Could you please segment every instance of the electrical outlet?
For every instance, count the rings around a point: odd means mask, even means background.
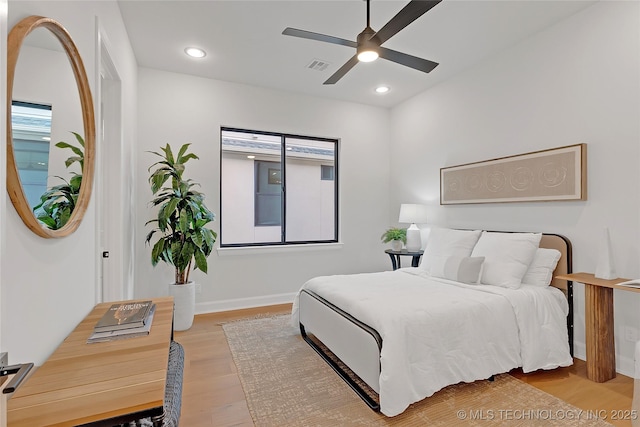
[[[627,341],[636,342],[638,341],[638,329],[633,327],[627,326],[625,326],[624,329],[625,340]]]
[[[196,283],[195,290],[196,294],[201,294],[201,285],[200,283]]]
[[[8,352],[4,352],[0,353],[0,367],[3,367],[8,366]]]

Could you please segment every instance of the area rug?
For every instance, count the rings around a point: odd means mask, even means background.
[[[254,424],[261,427],[302,426],[502,426],[611,426],[602,420],[507,374],[496,376],[495,381],[480,381],[449,386],[430,397],[412,405],[400,415],[390,418],[371,410],[312,348],[301,339],[298,329],[290,325],[288,315],[231,322],[223,325]]]

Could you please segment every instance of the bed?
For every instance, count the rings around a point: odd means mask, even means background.
[[[555,279],[555,275],[571,273],[571,244],[566,238],[553,234],[531,233],[509,233],[467,230],[435,229],[431,233],[420,267],[373,273],[316,277],[305,283],[296,296],[292,310],[292,323],[299,327],[303,338],[315,349],[370,407],[390,417],[402,413],[410,404],[428,397],[448,385],[486,379],[519,367],[525,372],[571,365],[573,336],[572,283]],[[543,253],[547,259],[540,264]]]

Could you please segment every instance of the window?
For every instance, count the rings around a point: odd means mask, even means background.
[[[51,105],[37,104],[18,101],[12,101],[11,116],[14,157],[24,192],[30,207],[40,204],[40,196],[48,189],[49,161],[49,156],[51,133],[52,109]]]
[[[333,181],[334,179],[334,167],[329,165],[321,165],[321,180],[326,180]]]
[[[230,128],[221,128],[221,227],[219,239],[221,247],[337,242],[338,229],[337,212],[338,189],[337,168],[337,140]]]

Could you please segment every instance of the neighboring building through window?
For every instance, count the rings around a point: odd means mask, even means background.
[[[24,193],[30,206],[34,207],[40,203],[40,197],[48,188],[49,157],[51,133],[52,109],[51,105],[22,102],[13,100],[11,110],[12,134],[12,144],[16,165]]]
[[[221,220],[220,246],[237,246],[337,242],[338,229],[337,200],[338,189],[337,170],[337,140],[228,128],[221,128]]]

